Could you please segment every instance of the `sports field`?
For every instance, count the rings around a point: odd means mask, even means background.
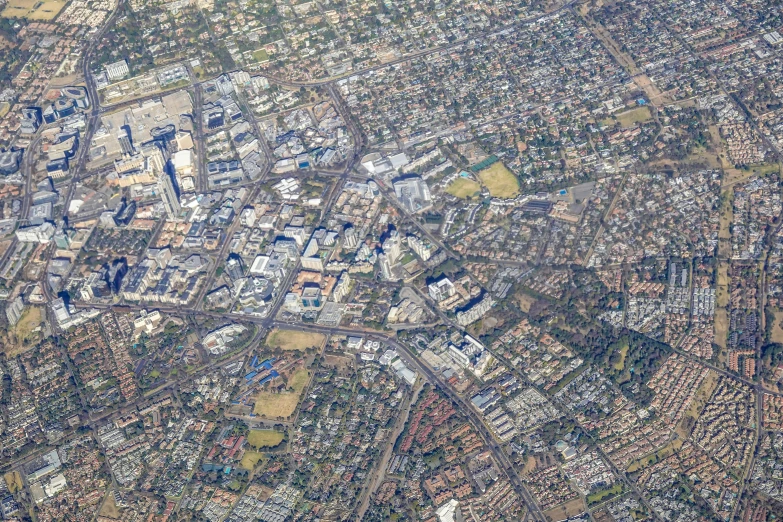
[[[252,471],[259,461],[266,460],[265,454],[259,452],[253,451],[245,451],[241,460],[240,465],[243,468],[247,470]]]
[[[50,21],[54,19],[64,7],[68,3],[64,0],[48,0],[44,1],[36,0],[10,0],[0,14],[3,18],[22,18],[34,21]]]
[[[480,171],[478,175],[481,181],[488,189],[492,197],[508,199],[513,198],[519,194],[519,183],[517,178],[502,162],[498,161],[487,168]]]
[[[317,333],[289,330],[272,329],[267,338],[266,344],[273,348],[279,348],[283,350],[292,350],[303,351],[308,348],[313,347],[320,348],[325,340],[324,334]]]
[[[639,107],[616,115],[616,119],[620,122],[622,126],[626,128],[634,126],[636,124],[651,120],[652,118],[649,107]]]
[[[251,430],[248,435],[248,443],[256,449],[258,449],[277,446],[283,439],[284,434],[278,431],[272,430]]]
[[[464,199],[479,193],[481,188],[480,185],[471,179],[459,177],[451,183],[448,186],[445,190],[448,193],[458,198]]]

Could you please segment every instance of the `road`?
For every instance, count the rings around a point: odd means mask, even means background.
[[[385,342],[394,348],[406,364],[420,373],[426,376],[427,380],[435,385],[451,399],[453,403],[459,406],[459,411],[468,417],[508,477],[517,494],[521,496],[530,512],[536,521],[545,522],[546,518],[535,501],[532,495],[524,484],[510,460],[491,434],[476,411],[432,370],[424,363],[407,347],[389,338],[384,338]]]
[[[104,24],[98,31],[91,36],[87,43],[82,59],[82,72],[90,101],[90,110],[87,114],[86,130],[84,134],[79,137],[79,148],[75,160],[71,162],[69,170],[71,174],[70,184],[65,200],[63,213],[67,214],[70,203],[73,198],[81,177],[85,170],[86,165],[89,159],[89,152],[91,143],[100,121],[101,107],[96,85],[89,67],[94,49],[101,39],[106,30],[111,27],[126,0],[119,0]]]
[[[194,145],[197,157],[197,168],[196,185],[197,191],[203,193],[207,191],[206,156],[203,128],[203,92],[201,84],[194,85],[194,116],[193,120],[195,135]]]
[[[412,405],[415,404],[423,387],[422,381],[416,383],[412,392],[407,398],[398,416],[390,437],[386,440],[386,446],[382,457],[369,481],[365,481],[364,487],[361,495],[360,506],[357,512],[356,520],[362,520],[369,506],[372,497],[382,483],[386,475],[386,470],[393,454],[394,445],[402,432],[408,419]]]

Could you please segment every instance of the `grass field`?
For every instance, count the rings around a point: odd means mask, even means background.
[[[464,199],[477,194],[480,192],[481,188],[479,184],[471,179],[459,177],[451,183],[449,185],[445,190],[447,193],[459,198]]]
[[[577,498],[575,499],[556,507],[550,509],[544,513],[548,520],[563,520],[583,513],[585,509],[585,505],[581,498]]]
[[[288,386],[295,391],[289,392],[275,393],[264,391],[260,392],[256,397],[256,401],[253,410],[255,414],[263,417],[272,419],[281,418],[286,418],[294,413],[300,397],[309,380],[310,375],[308,371],[304,369],[298,369],[289,379]]]
[[[719,256],[725,258],[729,257],[731,253],[731,234],[730,227],[733,220],[733,200],[734,196],[733,187],[729,187],[721,193],[721,203],[719,213],[719,223],[720,223],[718,239],[719,239],[718,252]]]
[[[323,344],[325,340],[325,336],[319,333],[301,332],[301,331],[273,329],[267,337],[266,344],[273,348],[279,348],[283,350],[292,350],[303,351],[307,348],[314,347],[320,348]]]
[[[517,303],[522,311],[528,313],[537,300],[535,297],[529,295],[519,291],[516,295],[516,299]]]
[[[728,289],[730,281],[729,275],[728,273],[729,265],[727,261],[722,261],[718,267],[717,280],[716,305],[719,307],[724,308],[729,305],[729,298]]]
[[[23,313],[18,323],[10,330],[6,340],[7,346],[3,347],[7,356],[13,356],[23,352],[39,338],[39,334],[33,331],[39,327],[43,319],[42,307],[29,307]]]
[[[67,3],[65,0],[48,0],[44,1],[36,0],[10,0],[0,15],[5,18],[24,18],[28,20],[43,21],[50,21],[55,18]]]
[[[652,118],[649,107],[640,107],[615,115],[615,119],[625,128],[631,127],[638,123],[648,121]]]
[[[776,163],[765,163],[757,165],[751,166],[751,171],[760,176],[767,176],[771,174],[775,174],[780,172],[780,165]]]
[[[519,194],[519,182],[516,177],[502,162],[498,161],[489,167],[479,172],[479,178],[489,191],[491,196],[502,198],[513,198]]]
[[[774,323],[772,327],[770,338],[771,342],[783,344],[783,328],[780,326],[783,321],[783,311],[775,311],[774,314]]]
[[[520,473],[521,476],[525,476],[530,474],[534,472],[536,468],[536,458],[530,457],[526,461],[524,466]]]
[[[252,52],[253,59],[257,62],[265,62],[269,60],[269,56],[266,50],[264,49],[259,49]]]
[[[728,333],[729,320],[728,311],[724,308],[716,308],[715,313],[715,319],[714,342],[722,348],[726,348]]]
[[[31,334],[33,330],[39,326],[43,319],[42,308],[38,307],[29,307],[22,315],[19,321],[15,326],[16,333],[22,340]]]
[[[245,451],[242,458],[240,462],[240,466],[245,469],[252,471],[258,463],[259,461],[266,460],[265,454],[259,452],[253,451]]]
[[[728,273],[729,265],[727,261],[721,261],[717,270],[716,300],[715,319],[714,342],[725,349],[728,333],[729,320],[727,307],[729,303],[729,277]]]
[[[100,511],[100,516],[112,519],[119,519],[121,516],[120,510],[117,507],[113,492],[109,491],[106,499]]]
[[[624,343],[620,350],[620,357],[617,363],[615,363],[614,368],[615,370],[622,371],[625,366],[625,361],[629,348],[629,343]]]
[[[598,491],[590,494],[586,496],[587,503],[590,505],[602,502],[605,499],[619,495],[623,490],[622,484],[618,483],[611,488],[603,490]]]
[[[15,493],[23,488],[23,483],[21,475],[18,471],[12,471],[4,474],[4,479],[9,490],[12,494]]]
[[[691,153],[682,163],[691,163],[696,162],[708,165],[709,168],[717,169],[721,168],[721,163],[718,159],[715,151],[710,151],[702,146],[695,147]]]
[[[283,440],[284,434],[278,431],[270,430],[250,430],[247,440],[249,444],[256,449],[260,449],[266,447],[275,447]]]

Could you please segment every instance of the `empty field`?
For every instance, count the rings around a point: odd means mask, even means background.
[[[580,498],[576,498],[564,504],[550,509],[544,513],[548,520],[563,520],[584,513],[585,509],[584,501]]]
[[[308,348],[312,347],[319,348],[323,345],[325,338],[324,334],[289,330],[285,330],[273,329],[267,337],[266,344],[273,348],[278,348],[284,350],[292,350],[303,351]]]
[[[264,49],[260,49],[253,51],[252,54],[253,59],[257,62],[265,62],[269,60],[269,56],[266,50]]]
[[[245,451],[241,460],[240,465],[243,468],[247,470],[252,471],[258,463],[258,462],[266,459],[265,455],[262,453],[254,451]]]
[[[481,189],[480,185],[471,179],[459,177],[451,183],[449,185],[445,190],[449,194],[458,198],[464,199],[470,197],[479,193]]]
[[[111,519],[118,519],[121,517],[121,513],[116,504],[114,496],[114,492],[110,490],[99,513],[101,517],[105,517]]]
[[[716,308],[715,313],[715,319],[714,342],[722,348],[726,348],[728,334],[729,320],[728,311],[724,308]]]
[[[51,21],[56,17],[66,4],[67,2],[63,0],[49,0],[45,1],[33,0],[10,0],[0,14],[3,18],[24,18],[29,20],[44,21]]]
[[[248,437],[248,443],[256,449],[259,449],[267,447],[275,447],[283,440],[284,434],[278,431],[272,430],[250,430]]]
[[[23,484],[21,474],[17,471],[13,471],[5,474],[4,479],[8,488],[11,493],[15,493],[23,488]]]
[[[24,351],[35,343],[39,337],[38,329],[43,319],[42,307],[28,307],[23,313],[19,321],[14,327],[9,329],[4,343],[0,341],[0,347],[5,343],[4,350],[7,356],[13,356]]]
[[[273,419],[281,418],[284,419],[292,415],[296,409],[299,399],[309,380],[310,375],[308,371],[304,369],[299,369],[293,373],[288,382],[289,388],[293,388],[294,391],[287,391],[280,393],[276,393],[265,391],[260,392],[256,397],[256,401],[254,407],[254,413],[262,417]]]
[[[775,311],[774,314],[774,324],[773,322],[770,338],[771,342],[783,344],[783,311]]]
[[[536,298],[527,294],[523,292],[518,292],[515,297],[516,297],[516,301],[520,308],[523,312],[528,313],[537,300]]]
[[[513,198],[519,194],[519,183],[517,178],[502,162],[498,161],[489,167],[479,172],[478,176],[483,184],[487,187],[491,196],[502,198]]]
[[[625,128],[634,126],[636,124],[648,121],[652,118],[649,107],[643,106],[645,107],[640,107],[615,115],[615,119]]]

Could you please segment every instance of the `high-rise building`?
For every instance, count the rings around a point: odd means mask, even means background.
[[[239,256],[235,254],[231,254],[228,259],[226,263],[226,272],[229,277],[233,282],[244,277],[245,275],[245,269],[244,264]]]
[[[223,95],[230,95],[234,90],[234,86],[229,76],[224,74],[219,77],[215,79],[215,85],[217,90]]]
[[[118,133],[118,139],[122,153],[125,154],[133,154],[134,150],[133,147],[130,127],[127,125],[123,125],[120,129]]]
[[[302,268],[313,271],[323,272],[324,268],[323,261],[321,257],[317,256],[313,256],[309,257],[302,257],[301,260]]]
[[[10,175],[16,173],[19,169],[21,163],[23,152],[22,150],[10,150],[8,151],[0,151],[0,175]]]
[[[116,213],[114,217],[115,222],[117,226],[128,226],[132,221],[136,211],[137,206],[135,201],[130,201],[132,202],[126,204],[124,200],[122,204]]]
[[[158,189],[166,212],[169,220],[173,221],[178,220],[180,216],[181,208],[178,195],[170,176],[165,173],[158,178]]]
[[[340,276],[337,283],[334,288],[332,295],[333,300],[338,303],[342,301],[348,294],[350,287],[351,279],[349,273],[344,271]]]
[[[36,133],[42,122],[42,112],[40,108],[36,107],[28,107],[22,110],[22,116],[20,130],[21,133],[30,135]]]
[[[426,261],[432,257],[433,252],[433,248],[429,245],[415,236],[411,235],[412,236],[408,236],[407,241],[408,245],[412,251],[422,259],[422,261]]]
[[[346,225],[344,232],[344,238],[343,243],[345,248],[351,250],[356,248],[359,240],[358,235],[355,228],[351,225]]]
[[[167,151],[156,143],[142,145],[141,152],[145,159],[145,169],[150,172],[156,175],[159,175],[164,172],[168,159],[168,155]]]
[[[388,257],[385,253],[378,254],[378,261],[380,266],[382,277],[386,280],[392,280],[393,276],[391,268],[391,263]]]
[[[70,249],[71,242],[73,235],[73,231],[65,229],[57,229],[53,237],[53,238],[58,249],[65,250]]]
[[[391,264],[395,264],[401,256],[401,242],[399,234],[396,230],[393,230],[388,238],[383,243],[383,251],[388,257]]]
[[[464,327],[476,321],[488,312],[495,303],[491,296],[485,295],[483,299],[467,310],[457,312],[456,317],[458,324]]]
[[[118,294],[122,285],[122,281],[128,270],[126,259],[119,259],[114,261],[109,269],[106,273],[106,283],[113,294]]]

